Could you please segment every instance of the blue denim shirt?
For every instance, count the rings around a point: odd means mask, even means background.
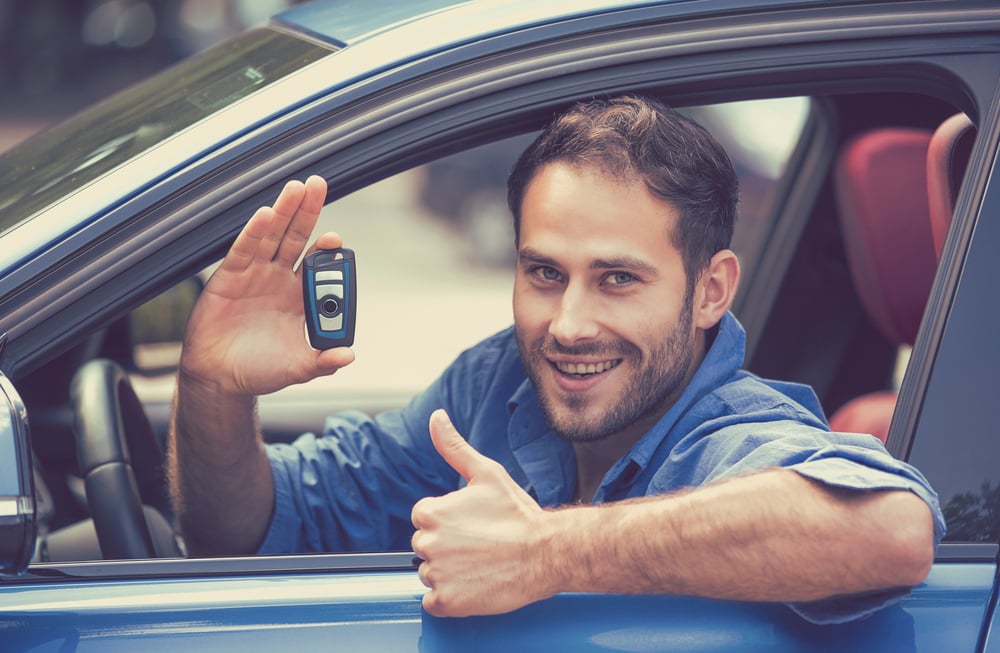
[[[431,443],[427,426],[431,412],[445,407],[458,429],[478,451],[502,463],[514,479],[544,507],[570,502],[576,486],[573,446],[550,430],[535,393],[523,370],[512,327],[465,351],[426,391],[414,398],[406,408],[373,417],[354,412],[329,417],[322,438],[307,433],[291,445],[268,445],[276,492],[275,512],[260,553],[409,550],[411,533],[410,510],[421,497],[441,495],[459,488],[465,481],[440,458]],[[699,369],[675,405],[606,474],[594,499],[595,503],[663,493],[774,467],[790,468],[807,477],[832,486],[862,490],[905,489],[916,493],[932,508],[937,542],[944,533],[944,521],[934,492],[919,471],[889,455],[880,442],[870,435],[830,433],[817,398],[808,386],[765,380],[742,370],[746,335],[736,319],[727,313]],[[841,608],[830,602],[794,607],[814,621],[829,621],[860,614],[883,605],[887,598],[879,594]]]

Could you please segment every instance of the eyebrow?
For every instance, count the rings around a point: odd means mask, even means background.
[[[591,263],[590,268],[595,270],[618,269],[632,270],[641,273],[646,276],[654,276],[657,271],[656,267],[638,258],[630,256],[619,256],[608,259],[597,259]],[[528,262],[559,267],[559,262],[529,247],[524,247],[518,251],[518,258],[520,262]]]

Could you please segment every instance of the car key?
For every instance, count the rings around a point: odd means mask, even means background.
[[[352,345],[354,341],[356,310],[356,268],[354,251],[346,248],[321,250],[306,256],[303,262],[303,299],[309,342],[314,349],[327,349]]]

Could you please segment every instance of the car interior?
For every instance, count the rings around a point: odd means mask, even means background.
[[[747,368],[763,376],[807,383],[817,391],[834,430],[870,433],[885,442],[908,349],[916,339],[975,131],[972,120],[946,101],[907,93],[847,93],[807,99],[808,113],[771,179],[760,178],[748,164],[747,143],[726,142],[741,173],[743,196],[740,219],[750,225],[736,239],[746,278],[734,310],[750,329]],[[35,555],[37,562],[183,556],[183,546],[173,530],[162,470],[169,399],[170,363],[145,364],[137,353],[152,340],[126,315],[17,382],[31,421],[42,534]],[[507,167],[485,159],[477,147],[478,161],[457,154],[406,174],[394,183],[412,186],[416,204],[423,198],[461,197],[462,184],[475,187],[477,201],[459,210],[423,205],[434,226],[421,231],[447,240],[463,277],[470,266],[484,269],[482,297],[509,297],[507,261],[490,246],[507,239],[505,209],[492,199]],[[322,386],[308,396],[312,406],[271,424],[262,409],[263,429],[273,439],[286,440],[296,433],[322,430],[321,416],[332,410],[323,398],[338,391]],[[364,313],[383,319],[375,290],[359,307],[358,341],[365,339]],[[729,114],[685,107],[711,129],[726,129]],[[166,300],[179,326],[162,337],[176,341],[191,301],[176,302],[176,294]],[[362,401],[364,408],[397,404],[405,389],[392,386],[381,399]],[[352,195],[328,206],[342,222],[350,220]],[[483,338],[509,313],[509,298],[490,324],[470,327]],[[168,390],[155,398],[137,389],[163,378]],[[390,270],[380,276],[386,294],[404,282]],[[128,451],[106,444],[118,441],[117,430],[123,430]],[[753,283],[754,276],[770,270],[770,283]],[[493,171],[494,181],[472,180],[484,170]],[[499,156],[510,157],[509,143],[499,143]],[[110,395],[116,400],[109,406],[95,399]],[[421,299],[412,286],[404,287],[412,299]],[[788,262],[777,273],[772,270],[776,260]],[[495,214],[492,222],[467,217]],[[362,257],[358,277],[369,274]],[[448,182],[448,189],[436,192],[434,185]],[[822,131],[826,138],[813,138],[812,130]],[[148,523],[149,534],[134,526]],[[376,238],[369,249],[384,246]]]
[[[945,120],[937,129],[888,127],[872,129],[854,138],[841,149],[836,163],[835,180],[840,219],[853,283],[867,313],[887,341],[901,347],[913,347],[923,314],[975,132],[971,122],[963,112]],[[831,430],[870,433],[886,441],[897,395],[894,389],[879,390],[852,398],[830,416]],[[916,190],[927,187],[926,195]]]

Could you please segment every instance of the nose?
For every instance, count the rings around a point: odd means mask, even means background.
[[[596,306],[594,301],[582,286],[569,284],[562,294],[556,307],[556,311],[549,325],[549,334],[563,345],[571,345],[578,342],[597,338],[599,331],[598,323],[595,317]]]

